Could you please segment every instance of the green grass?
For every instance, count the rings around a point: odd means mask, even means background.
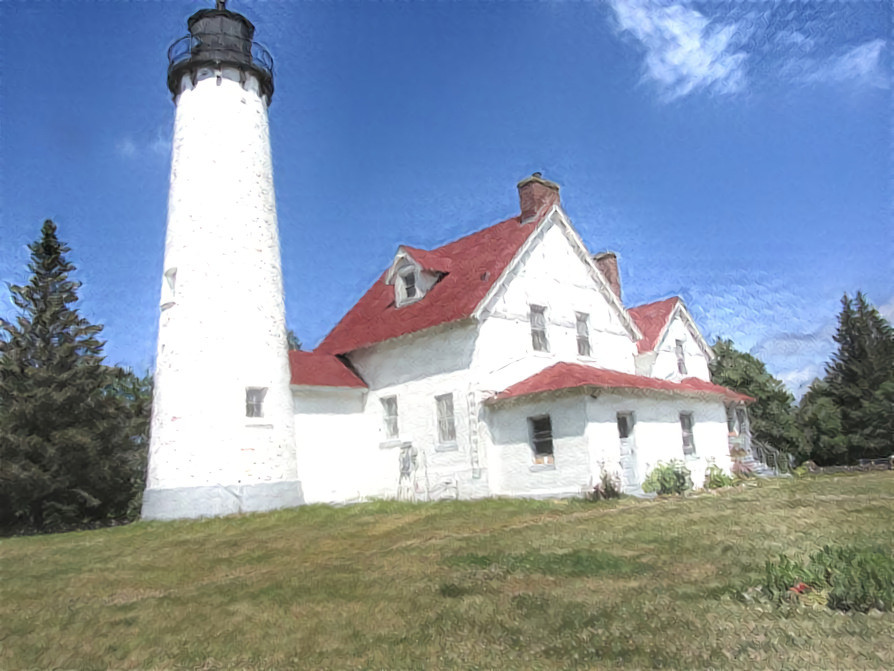
[[[495,668],[894,668],[894,613],[848,614],[743,601],[735,595],[762,578],[765,560],[782,554],[804,559],[827,543],[894,548],[894,473],[871,473],[755,483],[736,490],[646,501],[623,499],[598,503],[500,500],[411,505],[386,501],[340,508],[309,506],[296,510],[196,522],[142,523],[107,530],[0,540],[0,669],[88,669]]]

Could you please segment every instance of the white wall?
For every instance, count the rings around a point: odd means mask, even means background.
[[[726,418],[723,400],[705,400],[697,398],[665,398],[653,396],[611,393],[600,393],[597,399],[587,398],[587,415],[590,421],[601,428],[594,431],[593,438],[603,441],[605,448],[597,447],[595,451],[606,454],[606,462],[612,463],[619,450],[620,440],[617,433],[616,412],[633,412],[635,418],[634,435],[638,475],[641,483],[658,463],[667,463],[675,459],[683,460],[691,471],[694,485],[699,488],[704,482],[704,473],[708,463],[715,463],[729,474],[730,464]],[[687,458],[683,453],[682,432],[679,416],[681,412],[692,412],[695,455]]]
[[[352,487],[364,497],[397,497],[401,445],[410,442],[417,452],[416,497],[421,500],[445,497],[471,498],[488,495],[486,472],[474,451],[477,445],[478,415],[477,401],[470,397],[470,365],[476,337],[476,325],[471,322],[464,322],[378,344],[351,354],[352,363],[369,387],[359,418],[354,418],[364,433],[350,438],[346,434],[346,416],[314,409],[306,402],[296,402],[296,422],[317,435],[328,434],[340,443],[351,442],[343,452],[346,456],[345,464],[356,472]],[[452,393],[456,441],[445,445],[439,443],[435,397]],[[399,438],[391,440],[386,437],[381,399],[389,396],[397,397]],[[311,482],[305,490],[308,501],[319,495]],[[307,419],[302,414],[314,415]]]
[[[686,377],[694,377],[705,380],[710,381],[708,361],[695,338],[678,312],[676,312],[666,332],[665,336],[656,348],[654,361],[651,371],[652,377],[677,381]],[[685,375],[679,373],[675,348],[677,340],[683,340],[684,358],[687,371]]]
[[[584,395],[577,394],[529,401],[522,400],[489,407],[488,412],[488,456],[489,478],[492,494],[511,496],[561,496],[578,495],[591,484],[592,475]],[[552,425],[555,467],[550,468],[535,464],[528,418],[549,415]]]
[[[257,80],[250,75],[242,87],[238,70],[225,68],[218,83],[215,71],[205,68],[198,71],[195,86],[185,75],[176,108],[164,268],[158,269],[162,293],[147,489],[160,489],[259,484],[297,479],[281,273],[266,101],[257,95]],[[246,418],[246,387],[267,387],[263,418]]]
[[[576,362],[630,373],[634,372],[635,345],[618,314],[599,289],[589,264],[576,253],[555,214],[523,257],[523,262],[509,278],[505,288],[492,301],[482,321],[473,365],[478,383],[485,389],[500,390],[560,361]],[[535,352],[532,343],[530,319],[531,304],[545,306],[549,352]],[[589,317],[591,356],[583,357],[578,354],[575,312],[587,313]]]
[[[305,499],[308,503],[353,501],[365,498],[394,496],[397,486],[397,460],[392,451],[380,450],[374,439],[380,427],[365,410],[369,395],[365,389],[302,386],[293,388],[295,415],[295,437],[298,467],[302,477]]]

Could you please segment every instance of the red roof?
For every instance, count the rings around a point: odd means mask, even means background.
[[[291,385],[300,385],[338,387],[351,387],[364,388],[368,386],[336,356],[317,352],[295,351],[289,351],[289,358],[291,373]]]
[[[644,337],[636,343],[640,353],[651,351],[656,347],[674,309],[679,301],[678,296],[628,309],[628,313],[633,319]]]
[[[401,247],[421,266],[423,270],[434,271],[447,272],[452,269],[452,263],[450,258],[437,251],[429,251],[402,245]]]
[[[690,377],[676,382],[593,367],[580,364],[562,362],[547,368],[497,394],[491,401],[497,401],[517,397],[565,389],[590,388],[615,389],[638,389],[689,395],[706,394],[718,395],[728,400],[749,402],[755,400],[750,397],[721,386],[696,378]]]
[[[394,286],[385,284],[384,273],[322,341],[316,351],[332,354],[342,354],[389,339],[470,317],[474,311],[540,221],[534,221],[521,226],[519,217],[514,217],[431,251],[403,247],[424,268],[447,272],[427,293],[424,299],[399,308],[395,305]]]

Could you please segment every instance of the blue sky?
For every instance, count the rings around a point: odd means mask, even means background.
[[[630,306],[680,294],[710,342],[722,335],[759,357],[798,394],[829,358],[841,294],[861,289],[890,319],[894,314],[894,229],[892,225],[892,12],[890,2],[825,3],[565,2],[230,2],[228,6],[250,18],[275,60],[276,91],[270,113],[288,321],[308,349],[316,345],[389,263],[398,244],[434,247],[518,213],[516,182],[537,169],[561,185],[563,205],[591,251],[618,251],[625,302]],[[212,1],[36,2],[0,1],[0,280],[25,282],[28,249],[45,217],[56,220],[83,285],[79,307],[86,317],[105,326],[107,360],[146,370],[154,359],[174,108],[165,84],[166,47],[185,32],[188,15]],[[0,302],[0,317],[15,315],[7,293]]]

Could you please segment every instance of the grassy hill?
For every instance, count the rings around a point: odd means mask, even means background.
[[[473,668],[894,668],[894,613],[853,614],[742,602],[735,594],[761,577],[765,561],[781,553],[803,558],[828,542],[894,546],[894,473],[877,472],[758,483],[735,490],[648,501],[626,499],[604,503],[497,500],[412,505],[382,502],[339,508],[310,506],[295,510],[195,522],[143,523],[108,530],[0,540],[0,668],[108,669]]]

